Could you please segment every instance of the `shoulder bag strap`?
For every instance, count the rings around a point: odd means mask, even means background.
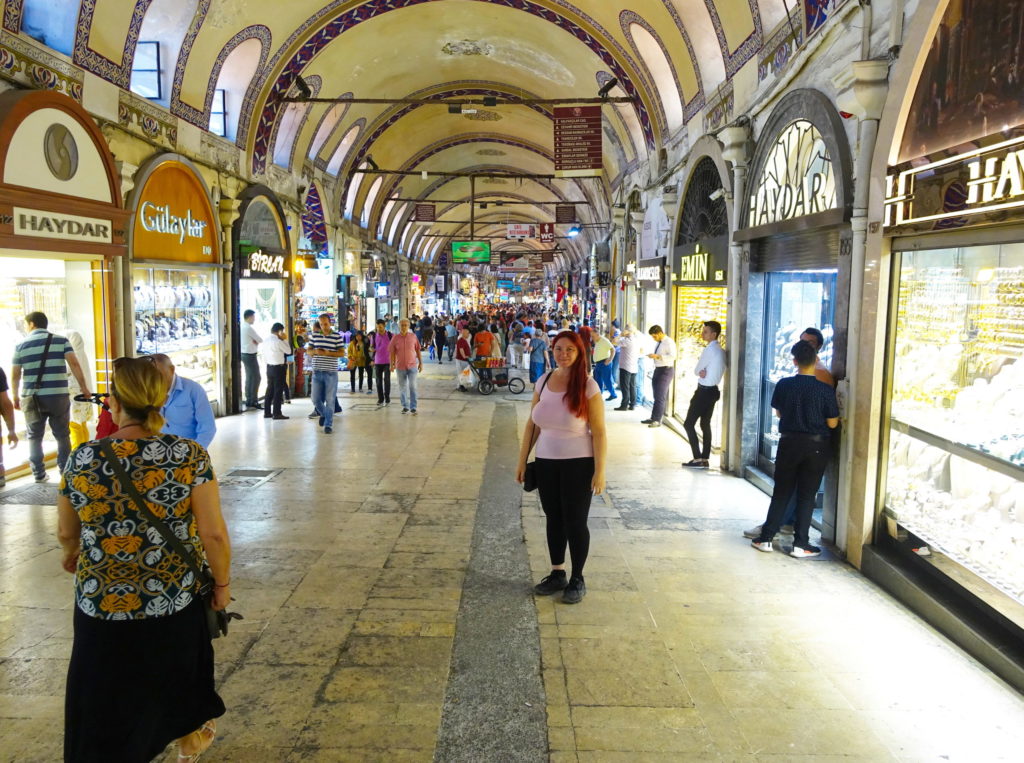
[[[533,431],[533,435],[530,447],[527,456],[532,452],[539,438],[540,430],[534,422]],[[540,393],[542,393],[548,381],[551,372],[545,375],[545,376],[540,389]]]
[[[130,478],[113,449],[110,439],[100,440],[100,448],[121,484],[123,490],[132,500],[138,511],[147,521],[163,538],[170,547],[192,570],[195,577],[197,589],[201,592],[211,582],[195,560],[193,552],[189,551],[183,542],[173,534],[169,527],[152,512]]]
[[[37,390],[41,388],[46,363],[53,338],[53,334],[48,332],[42,355],[40,357],[40,363],[36,373],[35,386]]]

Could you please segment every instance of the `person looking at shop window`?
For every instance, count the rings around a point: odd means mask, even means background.
[[[325,313],[318,316],[319,332],[313,335],[307,345],[307,352],[312,358],[313,373],[312,384],[312,401],[318,414],[318,420],[325,434],[333,434],[333,418],[337,401],[338,373],[338,360],[344,353],[341,336],[333,328],[330,314]]]
[[[231,547],[209,454],[199,443],[161,432],[164,422],[160,410],[167,397],[166,381],[149,357],[115,359],[108,403],[118,429],[115,438],[85,443],[75,451],[60,484],[57,507],[62,569],[74,575],[73,640],[65,690],[64,761],[147,761],[156,759],[170,742],[177,741],[178,761],[192,761],[211,745],[225,707],[214,686],[214,655],[204,606],[190,565],[180,558],[143,512],[114,470],[114,458],[151,511],[193,555],[197,566],[207,562],[213,577],[212,609],[224,610],[231,600]]]
[[[725,352],[720,345],[721,324],[716,321],[704,321],[700,337],[707,344],[698,361],[695,370],[698,380],[697,387],[691,400],[684,422],[684,426],[693,456],[692,460],[683,464],[684,467],[709,469],[712,441],[711,421],[715,406],[721,395],[719,385],[724,375],[726,364]],[[699,419],[703,441],[699,442],[695,425]]]
[[[245,381],[243,398],[245,409],[250,410],[259,409],[259,389],[261,378],[257,354],[259,349],[259,345],[263,340],[253,327],[255,320],[255,310],[248,309],[243,312],[243,319],[240,329],[240,350],[241,360],[245,373]]]
[[[82,395],[91,396],[90,387],[71,345],[66,338],[48,332],[48,317],[43,312],[31,312],[24,318],[28,336],[16,346],[12,366],[13,406],[23,411],[29,443],[29,461],[36,481],[41,483],[47,480],[42,442],[47,421],[58,446],[57,460],[59,471],[64,471],[70,452],[70,398],[68,382],[68,367],[76,380]]]
[[[637,402],[637,383],[639,344],[636,329],[633,325],[627,323],[625,329],[617,340],[617,345],[619,364],[619,385],[622,396],[622,402],[614,410],[620,411],[627,410],[634,410]]]
[[[773,550],[773,538],[782,525],[786,508],[792,496],[796,492],[796,522],[794,530],[794,545],[789,554],[797,559],[820,555],[820,548],[809,544],[809,531],[816,493],[828,462],[831,430],[838,426],[839,412],[835,391],[831,386],[818,380],[815,374],[817,354],[811,343],[801,340],[794,345],[791,351],[798,374],[778,381],[770,403],[779,419],[780,438],[775,465],[775,483],[767,515],[759,536],[752,540],[752,546],[759,551],[769,552]]]
[[[168,391],[167,397],[160,411],[165,421],[162,432],[195,441],[205,448],[209,447],[216,433],[216,427],[214,414],[205,391],[199,383],[176,374],[176,368],[167,354],[155,354],[147,356],[164,378]]]
[[[588,375],[586,359],[587,348],[575,332],[561,332],[554,342],[555,369],[541,379],[533,395],[531,411],[520,449],[516,480],[523,483],[530,452],[536,442],[535,465],[539,497],[546,517],[546,532],[552,571],[533,588],[536,595],[550,595],[562,591],[562,601],[568,604],[579,603],[586,594],[584,568],[589,554],[590,536],[587,524],[592,497],[601,494],[605,487],[606,436],[603,401],[598,384]],[[565,560],[567,546],[572,567],[570,576],[566,577]]]
[[[271,335],[263,344],[263,353],[266,366],[268,383],[264,403],[264,418],[272,418],[276,420],[285,420],[290,418],[282,414],[281,409],[287,385],[287,359],[291,353],[291,348],[283,324],[276,322],[271,326]]]
[[[647,424],[651,427],[660,427],[666,409],[668,393],[676,354],[676,347],[674,341],[664,333],[660,325],[652,325],[648,332],[656,344],[653,351],[647,355],[654,365],[652,384],[654,398],[651,417],[641,422]]]

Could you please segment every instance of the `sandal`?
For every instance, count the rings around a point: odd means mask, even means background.
[[[199,760],[200,756],[208,750],[216,738],[216,722],[214,718],[205,723],[198,729],[191,733],[200,736],[200,745],[198,750],[191,754],[185,754],[180,751],[180,741],[179,744],[179,752],[177,757],[178,763],[195,763]],[[203,734],[208,731],[208,735]]]

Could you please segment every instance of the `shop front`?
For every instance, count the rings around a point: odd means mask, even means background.
[[[205,185],[190,163],[178,155],[162,155],[149,162],[137,175],[130,206],[133,215],[130,246],[132,264],[127,276],[131,285],[132,325],[127,328],[135,355],[162,353],[171,357],[177,373],[201,384],[218,414],[223,414],[222,381],[222,331],[220,246],[211,200]]]
[[[770,404],[777,381],[794,373],[790,350],[807,327],[819,328],[825,339],[818,356],[838,380],[844,377],[849,304],[852,177],[850,150],[842,119],[830,101],[816,90],[796,90],[782,98],[766,124],[752,162],[743,230],[736,231],[734,239],[750,248],[746,332],[744,339],[741,403],[743,437],[741,452],[747,478],[770,492],[779,440],[778,421]],[[835,540],[836,533],[838,454],[838,432],[833,443],[835,453],[819,494],[813,520],[827,543]]]
[[[234,308],[232,315],[234,326],[232,345],[232,365],[233,411],[241,409],[242,373],[239,339],[239,328],[244,312],[251,309],[255,312],[254,330],[262,339],[268,336],[274,323],[282,323],[291,335],[290,287],[292,268],[292,257],[283,211],[277,199],[270,190],[262,186],[252,186],[241,195],[240,214],[234,225],[235,254],[233,264],[235,286],[233,290]],[[265,373],[261,373],[259,393],[261,398],[266,387]]]
[[[1013,89],[1012,71],[999,65],[1018,44],[1017,29],[1024,20],[1024,5],[1013,3],[1017,20],[988,35],[997,3],[981,3],[969,13],[947,11],[925,62],[902,137],[891,152],[897,161],[887,176],[884,230],[891,253],[891,270],[880,476],[874,543],[887,558],[962,615],[990,634],[988,641],[1001,652],[993,657],[966,646],[1020,688],[1024,673],[1019,647],[1024,627],[1024,225],[1024,110],[1017,99],[1004,100],[996,96]],[[986,99],[990,119],[973,119],[975,96]],[[947,81],[938,100],[928,93],[938,70]],[[990,135],[991,125],[1001,125],[1002,131]]]
[[[13,91],[0,95],[0,358],[0,364],[10,381],[10,362],[17,344],[26,337],[25,315],[36,310],[46,313],[51,332],[73,338],[74,331],[82,338],[76,349],[91,388],[105,388],[111,360],[121,352],[114,330],[116,319],[113,270],[126,252],[126,213],[121,207],[120,185],[112,156],[97,126],[74,100],[55,93],[38,91]],[[27,444],[12,450],[3,437],[3,465],[8,476],[17,476],[27,471]],[[85,425],[95,420],[93,406],[74,410],[71,419]],[[15,410],[15,426],[20,438],[26,436],[22,411]],[[48,432],[44,440],[45,457],[52,458],[57,449]]]
[[[653,352],[653,342],[649,342],[649,328],[654,325],[659,325],[667,332],[665,305],[665,294],[667,279],[665,258],[659,258],[640,260],[636,269],[636,279],[644,316],[644,323],[637,327],[641,340],[641,350],[638,366],[638,398],[649,404],[654,400],[652,383],[654,367],[652,362],[645,357],[647,352]]]
[[[713,159],[705,157],[698,161],[691,175],[679,215],[679,226],[673,260],[673,335],[677,345],[677,357],[673,414],[680,421],[684,420],[697,382],[694,370],[705,347],[701,337],[704,321],[715,320],[724,328],[718,342],[725,349],[728,341],[728,286],[729,224],[722,179]],[[713,448],[720,448],[722,444],[724,404],[718,404],[712,420]]]

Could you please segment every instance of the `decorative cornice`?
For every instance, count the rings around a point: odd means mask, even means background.
[[[81,102],[84,76],[81,70],[47,49],[21,37],[5,31],[0,31],[0,76],[17,83],[35,89],[54,90]]]

